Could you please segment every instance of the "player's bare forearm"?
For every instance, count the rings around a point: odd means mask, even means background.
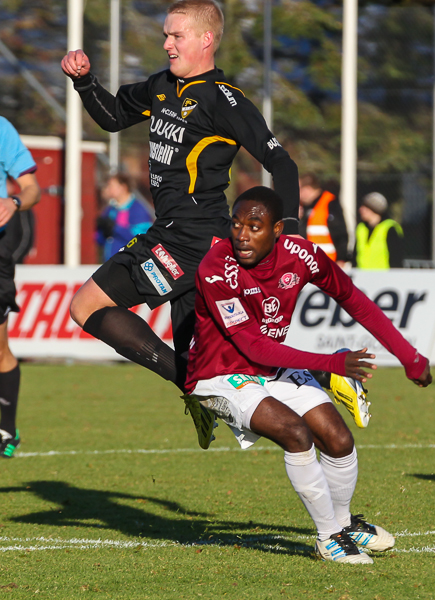
[[[20,187],[20,191],[18,195],[21,201],[21,211],[30,209],[33,206],[39,202],[41,195],[41,191],[35,174],[31,173],[20,176],[16,179],[17,182]]]

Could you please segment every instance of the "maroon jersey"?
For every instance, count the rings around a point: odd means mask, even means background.
[[[216,376],[235,373],[271,376],[281,367],[322,369],[344,375],[344,354],[322,355],[293,350],[280,344],[285,340],[300,290],[308,283],[316,285],[333,298],[354,318],[371,332],[389,350],[398,357],[407,370],[407,376],[418,377],[423,372],[426,362],[393,326],[391,322],[374,303],[355,287],[348,275],[339,267],[317,246],[307,240],[281,235],[270,255],[253,268],[245,268],[236,261],[230,239],[223,240],[214,246],[203,259],[196,274],[196,325],[189,355],[189,365],[186,386],[188,391],[192,391],[197,381],[209,379]],[[273,353],[276,360],[271,366],[270,360],[256,362],[250,352],[242,353],[235,342],[238,333],[245,329]],[[286,352],[286,358],[280,361],[280,354]],[[289,352],[293,352],[289,365]]]

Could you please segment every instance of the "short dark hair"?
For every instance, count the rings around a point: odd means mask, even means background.
[[[109,176],[108,180],[112,179],[116,179],[120,184],[126,186],[129,192],[132,192],[134,185],[133,187],[133,182],[131,177],[127,174],[122,172],[116,172],[118,173],[114,173]]]
[[[283,203],[281,198],[273,189],[263,186],[257,186],[247,190],[238,196],[234,203],[234,208],[238,202],[245,201],[250,201],[260,203],[266,208],[271,217],[274,224],[283,219]]]
[[[322,187],[322,183],[317,175],[311,172],[309,172],[300,176],[299,181],[301,187],[305,186],[309,186],[314,188],[317,189]]]

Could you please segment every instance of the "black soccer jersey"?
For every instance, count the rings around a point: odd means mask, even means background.
[[[74,83],[75,89],[79,92],[86,110],[103,129],[113,132],[122,130],[142,121],[150,119],[150,182],[157,218],[211,218],[229,214],[224,191],[229,185],[231,165],[238,150],[243,145],[273,176],[275,188],[284,201],[285,229],[287,233],[297,233],[299,191],[297,167],[269,130],[260,112],[245,96],[242,91],[228,83],[222,71],[216,68],[193,78],[179,79],[168,70],[152,75],[147,81],[122,86],[115,97],[102,87],[91,72]]]

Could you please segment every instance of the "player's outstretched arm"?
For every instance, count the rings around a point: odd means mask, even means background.
[[[376,355],[367,353],[367,348],[362,348],[364,349],[354,352],[351,351],[346,353],[345,362],[345,366],[346,376],[353,378],[363,383],[367,382],[367,378],[372,378],[373,375],[364,370],[365,369],[377,370],[377,366],[374,364],[366,361],[366,359],[375,359]]]
[[[74,51],[69,51],[67,55],[65,55],[61,62],[61,67],[64,73],[69,77],[74,80],[75,80],[89,73],[90,69],[90,63],[89,59],[85,53],[80,49]]]

